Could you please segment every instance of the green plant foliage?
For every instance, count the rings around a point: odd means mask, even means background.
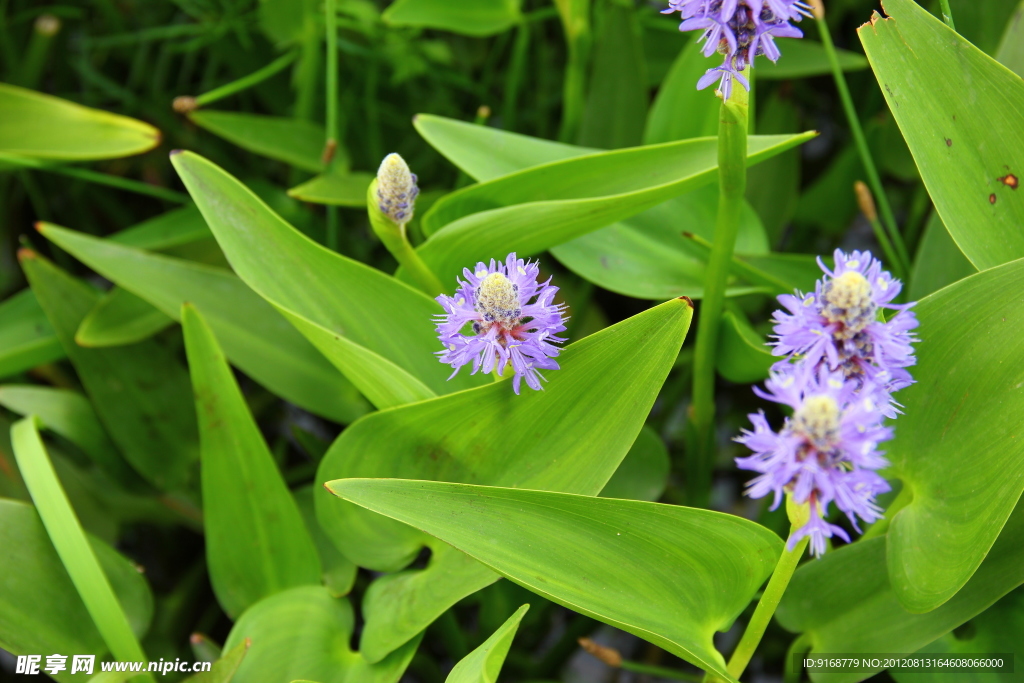
[[[236,276],[224,270],[127,247],[48,224],[40,229],[47,238],[132,293],[144,299],[163,315],[178,319],[183,302],[192,302],[201,307],[231,361],[270,389],[314,412],[345,423],[355,420],[368,408],[345,378],[271,306]]]
[[[431,318],[440,308],[423,294],[367,266],[327,250],[302,236],[231,176],[202,158],[186,152],[173,156],[174,163],[240,278],[284,314],[377,408],[399,405],[478,383],[465,377],[446,383],[447,371],[432,356],[438,344],[431,328]],[[380,312],[402,311],[401,324],[393,324]]]
[[[366,196],[367,188],[375,176],[368,173],[357,172],[353,173],[343,169],[339,165],[335,165],[327,172],[288,190],[288,195],[302,201],[320,204],[358,208],[366,206]]]
[[[446,683],[496,683],[503,664],[521,621],[530,606],[525,603],[511,617],[480,646],[456,664],[446,679]]]
[[[23,290],[0,304],[0,377],[9,377],[31,368],[58,360],[64,357],[63,348],[38,301],[31,290]]]
[[[0,646],[13,654],[33,654],[58,652],[105,653],[108,649],[53,545],[35,508],[23,502],[0,498],[0,549],[4,570],[4,580],[0,587]],[[123,557],[104,542],[89,537],[88,542],[125,613],[134,634],[140,638],[149,626],[153,608],[152,596],[144,577]],[[74,680],[66,673],[57,680]]]
[[[812,653],[913,653],[981,613],[1001,597],[1024,582],[1024,553],[1021,541],[1024,535],[1024,507],[1018,507],[1006,524],[1000,537],[974,575],[960,591],[942,605],[927,613],[911,613],[903,607],[886,574],[886,539],[876,538],[856,543],[828,554],[820,560],[807,563],[797,571],[777,614],[781,624],[789,630],[807,634],[812,642]],[[813,674],[814,682],[851,683],[869,678],[872,673],[843,673]]]
[[[413,473],[420,478],[561,490],[596,495],[608,482],[633,443],[687,332],[692,312],[687,302],[675,299],[570,345],[559,357],[561,369],[552,377],[547,391],[514,396],[507,381],[402,408],[372,414],[346,430],[327,453],[317,473],[318,482],[347,477],[387,477]],[[363,610],[367,621],[360,649],[374,662],[409,639],[462,597],[494,581],[494,574],[459,553],[443,552],[435,545],[429,567],[377,579],[378,590],[367,595]],[[328,496],[316,497],[318,519],[341,551],[358,565],[387,572],[401,569],[414,559],[426,540],[422,533]],[[500,449],[485,447],[500,436]],[[390,434],[386,443],[378,438],[381,433]]]
[[[158,130],[141,121],[79,105],[69,101],[5,83],[0,83],[0,108],[4,113],[0,125],[0,152],[56,161],[72,161],[115,158],[146,152],[159,144],[161,136]]]
[[[1024,256],[1024,235],[1018,227],[1024,223],[1024,196],[1009,177],[1024,177],[1024,83],[1021,78],[964,40],[911,0],[889,0],[885,8],[891,19],[876,17],[858,32],[888,102],[915,159],[941,219],[962,251],[978,269],[983,270]]]
[[[232,683],[258,683],[268,681],[293,681],[305,679],[322,683],[398,683],[419,643],[418,637],[382,661],[374,664],[368,663],[360,653],[350,650],[348,644],[354,628],[354,615],[346,598],[333,598],[323,587],[308,586],[295,588],[266,598],[255,604],[237,621],[225,643],[225,650],[230,651],[247,640],[251,642],[248,652],[232,679]]]
[[[74,337],[82,321],[95,306],[101,295],[33,252],[23,251],[22,265],[37,297],[72,363],[77,371],[99,417],[111,438],[138,473],[158,488],[169,490],[181,487],[192,475],[192,466],[198,458],[198,442],[194,412],[188,409],[191,393],[187,373],[170,349],[155,340],[147,340],[128,347],[86,349],[75,344]]]
[[[409,26],[444,30],[471,36],[486,36],[504,31],[521,20],[520,9],[520,0],[464,0],[456,6],[442,0],[395,0],[382,15],[383,21],[392,26]]]
[[[800,40],[788,38],[780,38],[777,43],[780,50],[784,52],[786,57],[775,63],[767,62],[758,66],[757,78],[779,80],[822,75],[831,73],[826,51],[821,43],[809,40]],[[849,72],[867,69],[869,65],[867,60],[862,55],[845,50],[836,50],[840,66],[844,72]]]
[[[624,459],[600,493],[601,497],[651,501],[657,501],[665,491],[671,464],[667,449],[662,439],[650,427],[645,426],[640,432]]]
[[[707,670],[734,681],[724,670],[725,661],[711,643],[714,632],[727,629],[774,567],[783,544],[771,531],[743,519],[709,511],[635,501],[610,500],[569,494],[418,481],[355,479],[329,482],[328,487],[334,494],[429,532],[532,591],[635,634]],[[648,580],[639,583],[632,578],[642,571]],[[665,572],[649,572],[656,562]]]
[[[135,343],[150,338],[174,323],[174,319],[165,314],[144,300],[122,288],[114,288],[103,296],[82,322],[75,335],[75,342],[82,346],[91,347],[118,346]]]
[[[256,154],[287,163],[297,168],[315,173],[324,170],[322,157],[326,135],[322,127],[309,121],[214,110],[199,110],[189,114],[190,120],[202,128]]]
[[[977,272],[977,268],[964,256],[936,213],[932,213],[924,230],[915,261],[915,266],[912,273],[908,296],[912,300],[918,300],[948,285],[956,282]]]
[[[1024,417],[1024,397],[1018,387],[1024,379],[1024,354],[1016,340],[1024,331],[1024,316],[1019,305],[1019,293],[1024,285],[1024,260],[1018,260],[959,281],[922,300],[915,309],[928,343],[921,343],[915,374],[917,383],[899,393],[906,414],[900,418],[899,430],[887,449],[893,473],[913,495],[910,503],[893,516],[887,537],[889,573],[896,596],[908,610],[922,612],[931,611],[955,595],[981,564],[1024,489],[1024,447],[1016,437],[1017,426]],[[936,416],[942,416],[941,426],[936,424]]]
[[[212,586],[220,604],[234,618],[262,598],[295,586],[319,584],[321,571],[318,553],[297,508],[257,427],[211,330],[196,307],[186,304],[181,315],[193,386],[200,437],[206,554]]]
[[[772,355],[765,338],[757,333],[743,317],[734,312],[727,311],[723,314],[719,335],[720,350],[716,358],[716,370],[723,377],[733,382],[747,384],[757,382],[767,377],[769,368],[781,358]]]
[[[251,644],[249,640],[244,640],[213,663],[210,671],[197,673],[185,679],[189,683],[230,683],[233,679]]]

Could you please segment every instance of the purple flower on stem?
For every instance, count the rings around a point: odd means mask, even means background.
[[[542,389],[540,381],[545,379],[538,370],[560,368],[554,359],[561,351],[557,345],[566,340],[556,335],[565,330],[564,305],[552,303],[558,288],[550,285],[550,280],[538,284],[539,270],[537,263],[520,260],[512,252],[503,264],[492,260],[489,265],[479,262],[473,272],[465,268],[454,297],[443,295],[436,298],[446,312],[437,316],[436,326],[439,338],[446,348],[438,353],[440,360],[454,368],[453,378],[462,366],[473,362],[472,372],[497,370],[500,375],[509,362],[514,372],[513,389],[519,395],[521,380],[525,379],[528,386],[536,390]]]
[[[914,304],[892,304],[902,287],[869,252],[853,252],[848,255],[837,249],[834,254],[835,268],[831,271],[819,260],[819,264],[827,277],[817,281],[814,294],[782,295],[778,300],[789,312],[775,311],[774,355],[799,356],[808,364],[842,372],[846,377],[869,380],[892,393],[914,382],[906,368],[917,362],[911,344],[917,341],[911,332],[919,325],[915,315],[910,309]],[[884,322],[878,319],[879,309],[896,310],[896,314]],[[892,407],[887,414],[894,418],[897,411]]]
[[[753,65],[756,56],[763,55],[775,62],[781,55],[774,41],[776,37],[802,38],[802,32],[790,23],[811,15],[809,6],[798,0],[669,0],[669,8],[662,13],[679,12],[682,19],[680,31],[702,30],[703,54],[709,57],[717,51],[725,57],[723,64],[708,71],[698,82],[697,89],[704,89],[719,79],[721,96],[728,100],[734,78],[749,91],[749,83],[739,74],[749,65]]]
[[[882,517],[881,509],[874,503],[874,496],[890,490],[889,484],[876,471],[889,465],[877,445],[892,437],[892,430],[882,424],[887,392],[869,382],[854,382],[837,373],[798,362],[773,371],[765,384],[766,391],[754,388],[760,397],[791,407],[794,411],[778,432],[771,430],[763,412],[749,415],[754,430],[744,430],[736,440],[754,451],[753,455],[735,460],[740,468],[761,473],[748,484],[747,496],[758,498],[774,493],[773,510],[779,505],[784,493],[792,496],[796,503],[810,505],[810,520],[790,537],[787,546],[791,551],[802,538],[809,535],[812,554],[819,557],[826,549],[826,539],[835,535],[849,542],[849,537],[843,529],[824,520],[833,501],[859,533],[858,519],[870,524]]]

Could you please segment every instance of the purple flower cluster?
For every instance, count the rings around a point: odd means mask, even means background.
[[[758,396],[791,407],[793,413],[778,432],[772,430],[762,412],[750,415],[754,430],[745,430],[736,440],[755,452],[750,456],[736,459],[738,467],[760,473],[749,485],[747,494],[756,498],[774,493],[773,510],[787,492],[797,504],[809,504],[810,520],[790,537],[789,548],[808,535],[813,554],[820,556],[826,549],[826,539],[835,535],[850,542],[845,530],[824,520],[833,501],[859,533],[858,519],[869,524],[882,517],[873,497],[891,488],[877,472],[889,464],[877,446],[892,437],[892,430],[882,423],[899,412],[892,393],[914,382],[906,368],[915,363],[912,331],[918,323],[908,304],[892,304],[902,287],[868,251],[848,254],[836,249],[833,271],[818,260],[827,277],[817,282],[814,294],[780,295],[779,300],[787,311],[775,311],[774,354],[788,356],[773,367],[764,391],[755,387]],[[880,308],[897,311],[887,322],[879,319]]]
[[[561,351],[557,345],[566,340],[557,335],[565,330],[564,305],[552,303],[558,288],[550,285],[550,280],[538,284],[539,268],[537,263],[525,261],[512,252],[503,264],[492,260],[489,265],[479,262],[473,272],[465,268],[454,297],[442,295],[436,298],[446,312],[437,316],[436,326],[439,338],[446,348],[438,353],[440,361],[454,367],[453,378],[462,366],[473,362],[472,372],[497,370],[500,375],[509,362],[514,372],[513,389],[518,395],[522,379],[534,390],[542,389],[540,381],[545,379],[538,370],[560,368],[554,359]]]
[[[779,58],[780,52],[773,39],[777,37],[802,38],[802,32],[791,23],[812,16],[808,5],[798,0],[669,0],[669,8],[662,13],[680,12],[682,20],[679,31],[702,30],[703,54],[709,57],[717,51],[725,57],[723,65],[711,69],[698,81],[697,88],[704,89],[717,80],[721,81],[720,90],[724,99],[730,98],[733,77],[737,79],[744,88],[749,90],[749,84],[741,73],[749,65],[753,65],[756,55],[764,55],[774,62]]]

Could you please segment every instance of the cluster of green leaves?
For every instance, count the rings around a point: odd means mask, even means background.
[[[731,681],[717,635],[739,625],[781,555],[787,525],[779,513],[743,506],[729,443],[773,359],[765,346],[775,294],[814,287],[817,253],[864,239],[852,185],[865,176],[856,147],[836,114],[827,50],[808,21],[805,41],[782,40],[783,60],[756,69],[748,184],[715,363],[724,397],[714,511],[684,506],[680,483],[692,351],[687,341],[694,305],[703,295],[717,203],[717,97],[693,87],[709,63],[671,21],[629,0],[397,0],[384,9],[369,0],[145,3],[132,18],[101,1],[96,18],[74,6],[40,7],[11,0],[0,17],[0,292],[0,429],[0,514],[0,647],[14,654],[87,653],[127,661],[183,658],[216,662],[196,683],[316,681],[330,683],[464,682],[556,679],[582,637],[602,622],[647,641],[683,680],[697,668]],[[798,680],[785,648],[821,653],[1014,651],[1024,640],[1021,598],[1024,581],[1024,452],[1018,432],[1023,412],[1024,191],[1024,3],[951,1],[960,35],[912,0],[889,0],[835,57],[857,93],[868,141],[914,257],[908,285],[923,339],[885,472],[899,490],[883,520],[860,539],[798,569],[764,643],[762,667]],[[524,391],[437,363],[432,317],[441,310],[374,240],[366,224],[368,172],[393,148],[406,156],[424,188],[410,232],[420,260],[452,289],[462,268],[510,253],[539,258],[571,310],[567,344],[544,392]],[[340,121],[321,123],[325,94],[325,26],[338,26]],[[870,2],[830,2],[829,23],[849,28],[870,18]],[[869,673],[814,674],[814,680],[864,680]],[[327,248],[328,224],[341,225],[339,249]]]

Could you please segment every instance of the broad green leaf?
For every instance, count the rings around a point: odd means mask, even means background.
[[[911,0],[888,0],[884,8],[892,19],[873,16],[871,22],[857,31],[893,114],[909,146],[938,213],[956,243],[976,267],[983,270],[1024,256],[1024,193],[1017,190],[1024,168],[1024,80],[980,51]]]
[[[447,0],[394,0],[381,16],[385,23],[391,26],[408,26],[444,30],[475,37],[488,36],[505,31],[521,21],[520,0],[462,0],[455,5]]]
[[[296,505],[266,444],[211,330],[196,307],[185,304],[181,316],[194,393],[201,445],[201,476],[206,554],[211,584],[221,606],[230,617],[236,618],[248,607],[265,597],[296,586],[319,584],[321,567],[317,550]]]
[[[580,145],[609,149],[629,147],[641,144],[649,98],[645,61],[642,46],[642,32],[636,9],[632,3],[624,4],[610,0],[598,4],[598,29],[585,105],[580,126],[579,141]]]
[[[144,661],[145,656],[128,616],[71,506],[53,468],[38,431],[35,418],[30,416],[16,423],[11,430],[12,445],[19,469],[52,544],[102,639],[114,657],[122,661]],[[147,675],[143,678],[152,682],[153,678]]]
[[[163,213],[153,218],[111,235],[109,240],[127,246],[151,250],[169,249],[213,237],[197,207],[191,205]]]
[[[700,139],[600,153],[546,164],[466,188],[441,199],[423,219],[431,231],[444,224],[416,251],[443,281],[453,280],[465,266],[514,251],[523,256],[536,254],[656,206],[672,198],[715,181],[717,165],[717,142],[713,139]],[[751,136],[749,162],[753,164],[797,145],[814,135],[810,133],[797,136]]]
[[[0,120],[0,152],[27,156],[39,159],[76,161],[115,158],[142,153],[158,145],[161,139],[160,132],[148,124],[134,119],[79,105],[69,101],[0,82],[0,111],[4,112]]]
[[[146,480],[164,491],[182,487],[191,476],[193,465],[199,457],[194,412],[190,408],[191,389],[187,373],[172,350],[152,340],[122,347],[89,349],[76,345],[74,335],[82,321],[100,298],[99,294],[32,251],[22,250],[20,254],[22,266],[33,289],[56,332],[107,432],[127,460]]]
[[[286,163],[297,168],[315,173],[324,170],[322,158],[326,136],[324,129],[318,124],[298,119],[226,111],[198,110],[189,114],[190,120],[202,128],[250,152]]]
[[[944,604],[927,613],[911,613],[904,608],[892,587],[886,573],[886,539],[878,538],[858,542],[827,553],[819,560],[806,563],[797,570],[775,615],[787,630],[808,634],[812,644],[812,653],[913,653],[980,613],[1024,581],[1024,506],[1018,506],[980,568],[961,590]],[[814,683],[852,683],[869,678],[871,673],[818,673],[811,676]]]
[[[373,174],[361,172],[351,172],[335,166],[327,172],[288,190],[288,195],[293,198],[312,203],[359,208],[366,206],[367,187],[374,178]]]
[[[986,556],[1024,489],[1024,444],[1017,433],[1024,416],[1024,349],[1019,342],[1024,333],[1024,311],[1019,294],[1024,288],[1024,258],[968,277],[921,300],[915,310],[920,321],[917,365],[910,369],[918,382],[897,395],[906,412],[895,424],[896,439],[886,445],[892,473],[912,492],[912,501],[892,518],[887,537],[889,574],[895,593],[907,610],[927,612],[949,600],[970,578]]]
[[[206,218],[233,267],[245,283],[280,310],[373,404],[380,408],[421,400],[481,383],[482,378],[463,375],[447,383],[448,368],[436,360],[437,342],[431,318],[442,309],[424,294],[368,266],[331,251],[305,237],[281,219],[241,183],[202,157],[183,151],[171,159]]]
[[[745,519],[711,511],[652,503],[599,498],[563,493],[421,481],[374,479],[352,479],[328,482],[327,487],[338,496],[426,531],[477,559],[509,579],[553,601],[648,640],[671,653],[732,682],[713,643],[714,632],[727,630],[774,568],[784,544],[774,533]]]
[[[693,313],[686,301],[675,299],[573,343],[559,357],[560,370],[551,372],[546,390],[515,395],[506,381],[432,400],[371,414],[345,430],[326,455],[317,472],[316,482],[348,477],[406,477],[549,489],[596,495],[605,486],[633,444],[676,357]],[[366,621],[361,650],[374,661],[415,635],[459,599],[496,580],[492,572],[442,544],[434,544],[430,565],[424,570],[412,570],[379,578],[367,594],[363,610]],[[318,519],[340,550],[359,566],[393,572],[413,561],[426,541],[423,533],[328,496],[316,497]]]
[[[475,179],[483,181],[490,180],[519,171],[532,166],[595,153],[600,150],[574,146],[428,114],[417,114],[413,120],[413,125],[423,138],[457,167]]]
[[[1019,76],[1024,78],[1024,2],[1021,2],[1007,24],[999,47],[995,55],[996,59]]]
[[[158,308],[164,315],[179,319],[182,302],[191,302],[199,305],[232,363],[276,394],[314,413],[345,423],[351,423],[369,408],[348,381],[300,334],[277,311],[236,276],[222,269],[150,253],[47,224],[39,228],[46,237],[99,273]]]
[[[322,683],[398,683],[420,642],[416,638],[384,660],[374,664],[367,662],[359,652],[352,651],[349,646],[354,627],[354,617],[348,599],[331,597],[323,587],[297,587],[266,598],[247,610],[232,628],[224,647],[228,651],[249,639],[252,643],[231,683],[289,683],[298,679],[305,679]]]
[[[918,247],[911,274],[907,297],[911,301],[918,300],[954,282],[974,274],[978,271],[963,254],[946,229],[938,215],[933,212],[929,219]]]
[[[980,3],[969,0],[950,0],[950,9],[956,22],[957,32],[987,54],[994,53],[1007,25],[1013,21],[1014,10],[1019,8],[1018,0],[990,0]],[[928,4],[929,8],[940,10],[942,6],[937,2]],[[940,13],[936,11],[936,16],[941,17]]]
[[[75,334],[75,342],[82,346],[91,347],[120,346],[144,340],[149,338],[173,324],[173,319],[143,299],[120,287],[115,287],[102,297],[84,319]]]
[[[702,53],[695,37],[686,42],[661,85],[648,115],[643,140],[646,145],[665,143],[683,139],[704,137],[717,135],[720,100],[707,91],[697,91],[696,83],[709,67],[708,60]]]
[[[137,482],[137,477],[120,455],[101,424],[92,406],[86,398],[75,391],[32,385],[0,385],[0,405],[20,415],[35,415],[42,421],[42,426],[59,434],[77,446],[106,472],[119,481],[133,484]]]
[[[0,584],[0,646],[14,655],[27,654],[73,653],[103,655],[108,649],[60,559],[35,508],[23,502],[0,498],[0,563],[3,567],[4,580]],[[152,595],[144,577],[131,563],[102,541],[90,537],[89,543],[126,614],[134,634],[141,637],[147,629],[153,613]],[[66,671],[56,677],[60,681],[74,681],[77,677]]]
[[[603,497],[636,500],[657,501],[665,491],[671,467],[670,457],[664,442],[650,426],[645,426],[640,432],[624,459],[599,494]]]
[[[320,559],[323,583],[331,593],[336,597],[348,594],[354,585],[357,569],[356,565],[338,551],[317,520],[314,505],[314,495],[328,495],[326,491],[322,491],[320,486],[309,485],[293,491],[293,496],[305,523],[306,527],[316,546]]]
[[[975,656],[981,653],[1015,653],[1024,641],[1024,589],[1018,588],[1001,599],[982,613],[956,629],[919,650],[916,654],[939,656]],[[1023,673],[1015,668],[1015,673],[996,673],[949,670],[941,671],[908,672],[891,668],[890,673],[898,683],[1009,683],[1020,680]]]
[[[32,290],[26,289],[0,303],[0,377],[8,377],[41,365],[64,358],[64,350],[51,325]]]
[[[722,317],[719,333],[718,349],[715,362],[717,372],[727,380],[740,384],[749,384],[761,381],[767,377],[769,368],[781,358],[772,355],[765,339],[754,330],[747,321],[731,311],[726,311]]]
[[[503,664],[520,623],[523,617],[529,608],[529,604],[524,604],[496,631],[481,645],[456,664],[446,679],[446,683],[496,683]]]
[[[230,683],[245,657],[251,644],[250,640],[244,640],[226,653],[213,663],[209,671],[197,673],[185,679],[185,683]]]
[[[757,60],[755,67],[756,78],[770,80],[793,79],[830,74],[831,69],[824,46],[818,42],[806,39],[779,38],[776,42],[783,56],[775,63],[765,59]],[[868,68],[868,60],[862,55],[842,49],[836,49],[837,55],[841,69],[846,72],[862,70]]]

